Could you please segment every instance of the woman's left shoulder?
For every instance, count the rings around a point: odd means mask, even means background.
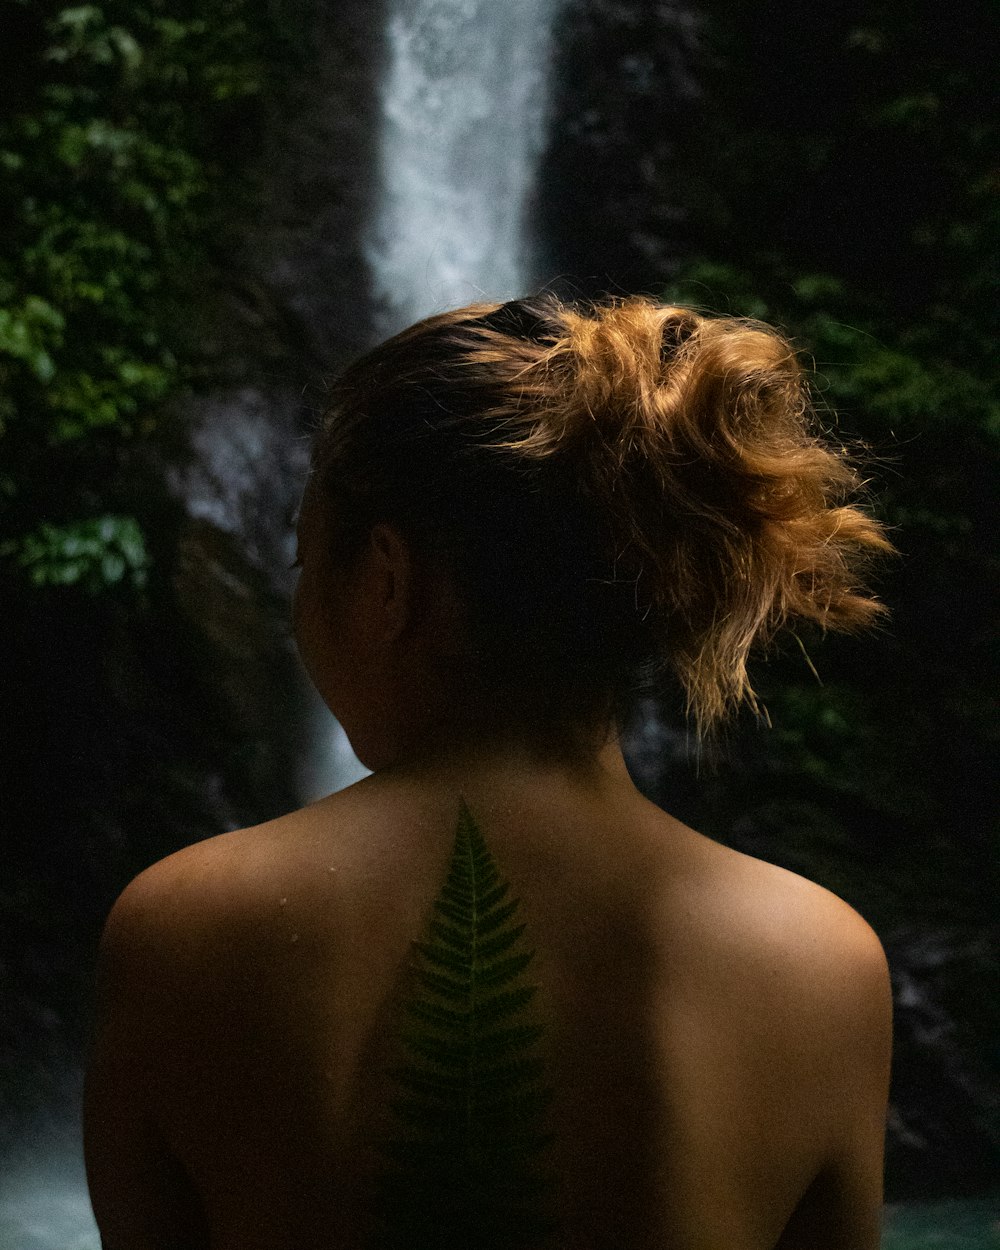
[[[770,921],[779,931],[787,947],[794,952],[802,971],[809,976],[839,974],[873,981],[880,986],[888,979],[886,959],[880,939],[870,924],[853,906],[831,890],[806,877],[775,865],[768,865],[776,906],[771,909]]]
[[[836,1036],[888,1040],[891,1024],[892,999],[888,967],[883,945],[871,925],[852,905],[827,888],[786,868],[741,855],[744,880],[742,893],[742,940],[752,952],[762,979],[778,983],[796,1004],[804,1026],[820,1029],[832,1042]]]

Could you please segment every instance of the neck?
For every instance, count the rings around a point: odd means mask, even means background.
[[[395,775],[484,776],[520,776],[558,774],[582,784],[632,783],[622,753],[617,732],[604,734],[574,730],[542,739],[538,735],[513,729],[458,732],[458,727],[452,724],[447,731],[439,730],[402,749],[380,772]]]

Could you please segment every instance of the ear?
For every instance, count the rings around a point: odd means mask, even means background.
[[[414,557],[410,543],[399,529],[390,522],[382,521],[374,525],[370,535],[366,559],[368,587],[372,596],[373,624],[382,641],[393,641],[403,633],[412,618],[414,607]]]

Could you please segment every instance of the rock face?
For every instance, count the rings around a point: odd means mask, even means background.
[[[962,1022],[963,1001],[968,994],[990,995],[995,1004],[1000,996],[1000,971],[996,961],[999,933],[958,927],[923,930],[905,927],[887,936],[885,944],[893,976],[896,1039],[887,1156],[887,1186],[895,1196],[978,1194],[995,1187],[1000,1163],[1000,1089],[991,1070],[999,1056],[982,1056]]]
[[[534,199],[545,271],[571,294],[654,292],[684,253],[678,230],[685,218],[676,184],[676,155],[686,139],[692,115],[703,105],[698,72],[706,59],[701,36],[704,19],[699,6],[680,0],[568,0],[561,8],[555,47],[550,142]]]

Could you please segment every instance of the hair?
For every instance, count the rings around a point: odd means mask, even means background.
[[[770,326],[746,319],[709,315],[639,297],[569,306],[548,293],[503,304],[477,304],[427,318],[355,362],[335,383],[314,447],[309,503],[324,501],[333,519],[338,558],[350,559],[378,520],[391,520],[452,573],[468,610],[474,655],[484,687],[512,712],[549,728],[610,718],[623,725],[637,695],[674,673],[700,736],[744,703],[757,704],[747,671],[748,655],[796,617],[839,631],[866,627],[886,610],[864,590],[860,576],[871,554],[893,550],[881,524],[848,499],[863,486],[848,450],[825,437],[810,403],[808,379],[790,343]]]

